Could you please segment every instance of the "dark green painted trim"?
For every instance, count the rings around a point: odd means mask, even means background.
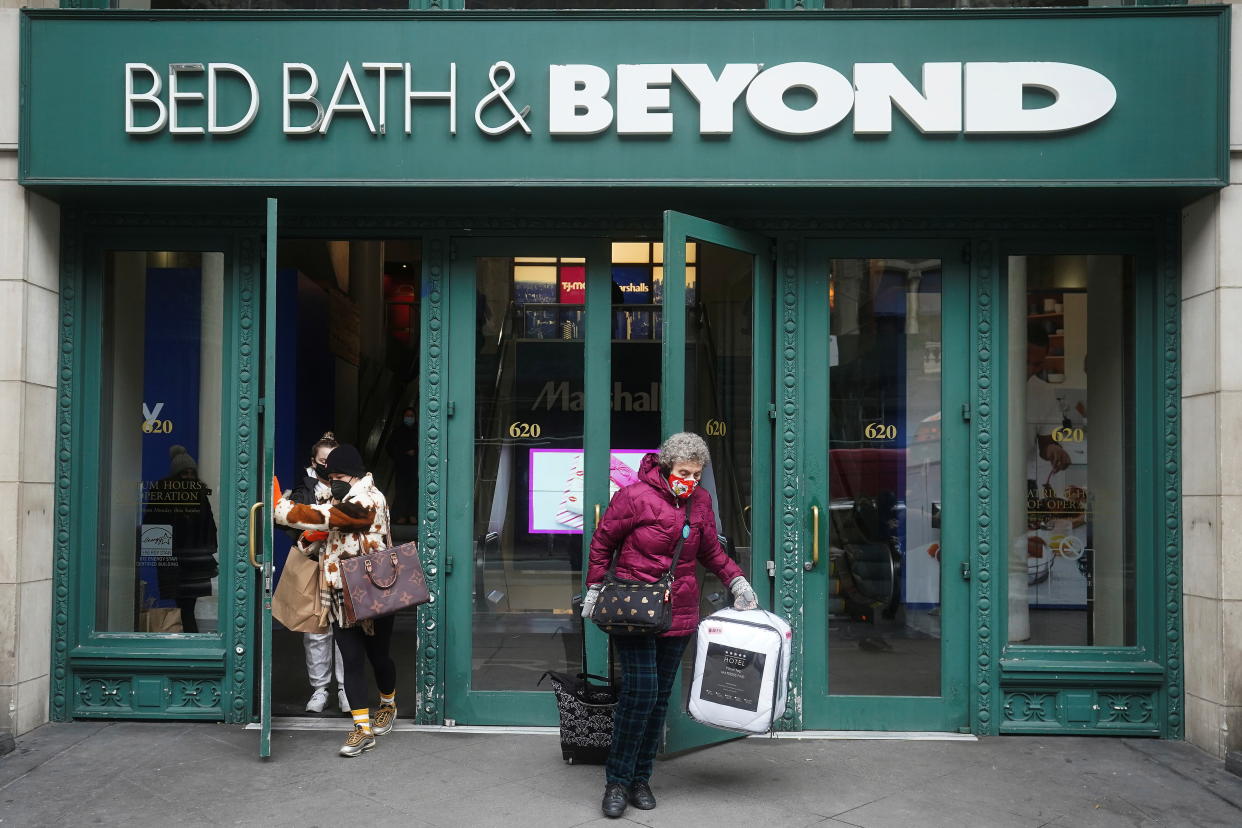
[[[84,19],[124,23],[132,20],[223,23],[242,21],[334,21],[365,22],[435,21],[437,25],[451,22],[463,25],[544,21],[593,23],[608,21],[655,23],[686,21],[740,22],[789,21],[790,10],[640,11],[559,12],[555,11],[472,11],[454,14],[443,11],[327,11],[257,12],[246,10],[173,11],[64,9],[23,12],[23,111],[19,176],[22,184],[50,189],[60,187],[216,187],[225,179],[228,187],[279,186],[299,190],[321,186],[361,186],[379,188],[482,186],[494,189],[533,183],[548,187],[589,185],[609,187],[745,187],[771,185],[771,180],[724,180],[732,170],[712,168],[708,176],[680,178],[680,170],[644,170],[634,167],[635,178],[620,177],[631,170],[614,171],[615,179],[590,179],[600,164],[588,170],[553,163],[528,169],[526,177],[497,164],[483,174],[469,168],[445,170],[445,178],[412,177],[408,179],[390,177],[402,164],[344,170],[336,179],[304,177],[303,171],[258,167],[210,176],[179,178],[194,162],[193,157],[181,165],[176,143],[134,156],[134,144],[109,132],[108,147],[96,152],[115,153],[115,164],[104,167],[71,164],[74,158],[94,157],[69,141],[48,143],[50,136],[75,134],[54,117],[44,120],[38,104],[66,84],[64,72],[47,71],[49,59],[31,56],[40,42],[46,52],[55,40],[41,41],[39,37],[61,33],[70,27],[50,26],[42,21]],[[860,168],[858,181],[829,177],[796,178],[814,167],[785,167],[788,178],[781,177],[773,159],[783,154],[779,145],[765,142],[750,144],[737,139],[736,148],[759,162],[766,158],[783,186],[816,188],[846,186],[921,188],[932,186],[986,189],[1064,187],[1088,190],[1102,185],[1147,188],[1220,188],[1227,184],[1228,43],[1227,6],[1165,6],[1142,8],[1133,6],[1083,9],[801,10],[801,20],[918,22],[992,20],[1020,22],[1054,18],[1068,22],[1111,20],[1145,20],[1155,15],[1190,18],[1195,30],[1204,27],[1203,16],[1216,16],[1213,26],[1219,42],[1214,72],[1209,62],[1197,70],[1216,90],[1214,131],[1205,122],[1195,144],[1187,134],[1168,136],[1168,146],[1196,147],[1195,163],[1173,169],[1170,165],[1175,152],[1166,153],[1167,164],[1118,166],[1110,172],[1072,163],[1083,153],[1072,154],[1066,166],[1049,168],[1048,178],[1022,177],[1026,169],[1009,170],[1006,156],[999,159],[1001,167],[972,178],[977,171],[959,157],[935,185],[928,184],[929,167],[896,171],[900,178],[886,179],[884,168]],[[294,149],[294,145],[269,134],[263,150],[279,157]],[[598,147],[616,163],[636,154],[610,142]],[[1122,151],[1102,155],[1124,159],[1136,151],[1135,144],[1122,142]],[[1038,144],[1022,142],[1014,145],[1014,153],[1038,151]],[[1204,31],[1195,43],[1214,42],[1211,33]],[[542,144],[530,158],[546,157]],[[1126,62],[1143,67],[1144,63],[1130,55]],[[28,36],[32,24],[40,27],[38,36]],[[325,164],[311,164],[306,169],[326,170]],[[157,169],[151,163],[158,158],[168,164]],[[1163,167],[1164,177],[1148,177],[1150,172],[1160,173]],[[1199,111],[1210,117],[1206,103]],[[1047,153],[1055,153],[1052,143],[1046,145]],[[484,151],[476,160],[493,157]],[[1146,80],[1154,85],[1160,78]]]
[[[664,387],[670,389],[663,397],[667,401],[675,394],[684,411],[677,420],[664,422],[664,434],[686,430],[698,432],[701,426],[685,421],[684,404],[687,393],[684,377],[686,357],[686,307],[685,294],[686,250],[690,240],[730,248],[753,256],[751,315],[752,313],[751,469],[770,468],[770,453],[766,437],[771,431],[766,409],[771,394],[764,380],[770,377],[772,355],[762,334],[771,327],[763,323],[770,313],[775,244],[769,237],[675,211],[665,211],[663,236],[665,267],[664,320],[676,316],[682,321],[677,339],[666,336],[661,350],[666,364],[675,363],[682,373],[676,385],[669,381]],[[738,735],[699,723],[678,707],[668,713],[664,752],[675,753],[737,738]],[[752,550],[746,577],[754,584],[763,606],[771,606],[765,586],[767,575],[764,566],[770,555],[767,538],[752,530]],[[751,486],[752,516],[766,515],[770,494],[766,488]],[[670,272],[679,272],[680,299],[670,299]],[[681,675],[673,691],[674,697],[681,698],[685,692]]]
[[[1135,262],[1134,320],[1135,410],[1136,431],[1133,461],[1136,472],[1134,511],[1136,543],[1140,551],[1136,576],[1136,643],[1129,647],[1057,647],[1005,644],[1000,680],[1007,695],[1036,685],[1036,676],[1045,688],[1060,680],[1079,685],[1161,684],[1153,698],[1155,723],[1142,725],[1140,732],[1180,739],[1184,728],[1181,647],[1182,622],[1181,601],[1180,472],[1180,260],[1177,213],[1134,220],[1140,225],[1127,230],[1111,222],[1098,226],[1039,231],[1021,238],[1009,232],[998,241],[1001,256],[1028,254],[1132,254]],[[1149,664],[1163,665],[1163,681],[1135,678],[1149,672]],[[998,606],[1007,606],[1007,590],[999,589]],[[1017,732],[1012,721],[1003,721],[1001,732]],[[1145,400],[1161,400],[1163,405],[1145,404]],[[1083,728],[1066,726],[1071,733]],[[996,523],[1006,522],[1003,513]],[[1003,409],[1007,399],[997,401]]]
[[[555,725],[558,713],[551,693],[532,686],[529,691],[484,691],[472,689],[475,492],[475,336],[477,302],[475,256],[560,256],[583,257],[590,263],[610,262],[606,243],[600,237],[550,237],[547,224],[542,235],[453,237],[449,240],[450,254],[449,281],[447,289],[449,330],[448,405],[452,410],[446,430],[448,456],[460,459],[448,466],[446,521],[443,528],[446,546],[457,557],[451,578],[445,581],[443,594],[451,606],[446,609],[443,718],[473,725]],[[584,411],[594,406],[610,413],[607,394],[600,399],[584,399]],[[607,436],[607,432],[583,437],[587,445],[598,447]]]
[[[450,242],[442,235],[431,235],[423,238],[422,300],[420,312],[422,371],[420,379],[420,427],[422,431],[423,454],[420,475],[421,502],[419,520],[420,555],[432,600],[418,610],[417,720],[419,724],[439,725],[444,720],[444,642],[442,632],[445,627],[445,532],[446,494],[444,463],[446,442],[445,373],[447,366],[444,324],[447,306],[445,281]]]
[[[973,380],[969,404],[971,409],[970,464],[975,483],[969,487],[972,519],[970,563],[972,570],[970,590],[974,618],[971,667],[973,703],[970,707],[971,731],[985,736],[998,733],[997,710],[1001,703],[1000,688],[992,675],[1006,634],[1004,586],[995,586],[1005,583],[1004,498],[996,499],[997,482],[1006,480],[1006,451],[992,448],[1007,445],[1004,396],[994,393],[1007,382],[1005,360],[993,356],[1006,350],[995,346],[996,331],[1007,331],[1001,277],[993,240],[978,237],[965,249],[969,257],[973,298],[970,313],[970,327],[974,339],[970,362]]]
[[[79,581],[72,574],[78,562],[72,552],[74,540],[79,537],[80,515],[71,508],[71,503],[80,503],[75,486],[83,475],[73,473],[83,461],[81,449],[82,429],[74,429],[75,415],[79,409],[90,410],[94,407],[83,405],[82,373],[73,371],[76,363],[75,343],[81,342],[85,327],[82,322],[84,306],[79,213],[70,210],[62,213],[60,257],[60,295],[59,364],[57,397],[56,474],[53,563],[53,607],[50,644],[51,664],[49,716],[52,721],[66,721],[69,717],[68,684],[68,650],[77,644],[76,626],[70,620],[71,608],[77,605],[68,599]]]
[[[1163,473],[1159,478],[1163,491],[1163,522],[1158,526],[1156,551],[1162,554],[1164,579],[1155,586],[1164,593],[1156,598],[1154,617],[1164,619],[1156,647],[1159,659],[1166,667],[1167,685],[1165,692],[1164,735],[1173,740],[1184,736],[1185,715],[1182,631],[1184,621],[1182,568],[1183,564],[1181,473],[1181,292],[1181,252],[1180,223],[1176,214],[1167,214],[1158,227],[1156,335],[1152,337],[1158,363],[1164,370],[1156,375],[1165,405],[1149,445],[1157,460],[1164,459]]]
[[[230,643],[226,648],[224,663],[230,687],[227,720],[231,722],[250,721],[252,708],[252,670],[255,635],[252,621],[259,598],[255,589],[241,589],[243,585],[256,584],[257,575],[249,563],[248,506],[263,489],[258,483],[255,467],[259,456],[259,428],[258,415],[259,375],[256,352],[259,347],[257,319],[261,289],[259,234],[256,229],[238,232],[233,287],[226,290],[225,323],[230,352],[225,354],[223,434],[237,434],[236,452],[225,452],[224,472],[234,484],[236,495],[232,512],[228,517],[228,535],[222,525],[220,536],[231,538],[232,555],[221,557],[231,571],[229,583],[231,602],[222,602],[221,623],[226,617],[223,608],[229,607]]]
[[[183,250],[220,252],[224,257],[223,386],[219,416],[226,433],[236,433],[242,445],[221,446],[221,474],[240,498],[248,497],[250,451],[247,445],[251,378],[245,362],[251,335],[246,323],[253,298],[242,283],[246,267],[239,261],[245,238],[224,228],[238,226],[235,219],[206,215],[196,217],[197,226],[163,217],[87,214],[67,210],[62,227],[60,366],[58,381],[58,423],[57,528],[54,568],[53,654],[50,713],[56,721],[79,715],[201,717],[239,721],[249,718],[251,677],[248,659],[252,590],[241,588],[243,567],[248,567],[244,521],[239,529],[237,515],[222,508],[219,517],[220,571],[217,601],[219,629],[216,633],[182,636],[94,632],[96,557],[74,551],[96,549],[103,455],[99,404],[102,376],[102,313],[105,306],[103,260],[109,250]],[[92,676],[91,659],[106,655],[112,672],[127,664],[132,678],[172,682],[163,688],[170,704],[161,712],[133,710],[119,696],[132,685],[106,681],[113,704],[92,705],[88,699],[105,691]],[[174,678],[169,667],[186,660],[211,672],[214,702],[208,708],[181,708],[172,703],[186,694],[200,692]]]
[[[598,253],[587,260],[587,290],[585,299],[583,388],[585,400],[605,402],[583,405],[584,424],[584,528],[591,527],[582,533],[582,576],[584,589],[589,567],[591,538],[597,521],[595,511],[598,507],[601,517],[610,502],[609,472],[611,440],[612,343],[611,255],[607,244],[602,244]],[[612,673],[612,665],[608,663],[608,637],[593,624],[586,624],[587,660],[591,673],[604,675]]]
[[[248,9],[202,9],[168,10],[74,8],[48,9],[22,9],[22,14],[34,18],[91,18],[105,13],[110,17],[148,20],[174,17],[191,20],[236,19],[271,19],[276,16],[292,20],[307,19],[382,20],[430,18],[459,20],[464,23],[482,19],[563,19],[567,16],[583,19],[718,19],[728,17],[751,19],[787,19],[790,10],[782,8],[754,9],[659,10],[649,9],[622,10],[492,9],[465,10],[461,15],[444,14],[450,9],[443,5],[438,9],[351,10],[341,9],[268,11]],[[925,19],[1034,18],[1076,16],[1119,17],[1184,16],[1188,15],[1215,16],[1228,9],[1228,5],[1199,5],[1167,4],[1148,6],[1059,7],[1055,6],[1010,8],[992,7],[920,9],[827,9],[822,7],[801,9],[797,13],[807,19],[839,17],[854,19]]]

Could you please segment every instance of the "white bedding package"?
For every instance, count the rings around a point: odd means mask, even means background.
[[[697,721],[718,728],[754,734],[766,733],[785,711],[792,632],[788,624],[777,615],[760,609],[743,611],[725,608],[701,620],[697,631],[694,681],[691,689],[688,712]]]

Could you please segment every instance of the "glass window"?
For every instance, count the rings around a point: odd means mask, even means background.
[[[99,552],[97,573],[96,630],[106,632],[196,633],[217,631],[218,520],[221,504],[221,403],[223,303],[223,253],[112,252],[106,258],[101,415],[101,466]]]
[[[1009,642],[1071,646],[1127,646],[1135,644],[1134,389],[1133,259],[1118,255],[1043,255],[1009,257],[1009,492]]]
[[[831,334],[829,338],[829,562],[828,687],[833,695],[939,696],[941,692],[940,551],[942,369],[942,260],[935,258],[832,259],[828,272]]]
[[[531,690],[545,668],[574,673],[581,669],[581,637],[571,615],[570,597],[580,588],[582,561],[583,502],[583,430],[585,261],[579,257],[478,257],[476,261],[475,458],[475,596],[471,687],[475,690]]]

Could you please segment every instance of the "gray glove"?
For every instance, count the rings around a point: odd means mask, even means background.
[[[602,586],[596,583],[595,585],[589,585],[583,600],[581,614],[583,618],[590,619],[594,612],[596,603]]]
[[[734,598],[733,606],[734,610],[748,610],[757,609],[759,605],[755,591],[744,577],[739,576],[731,581],[728,586]]]

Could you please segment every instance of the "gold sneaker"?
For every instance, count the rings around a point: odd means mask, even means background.
[[[397,711],[395,706],[380,705],[373,719],[372,732],[376,735],[385,735],[391,731],[395,722]]]
[[[339,752],[342,757],[354,757],[374,748],[377,743],[373,735],[364,731],[361,727],[355,727],[345,741]]]

